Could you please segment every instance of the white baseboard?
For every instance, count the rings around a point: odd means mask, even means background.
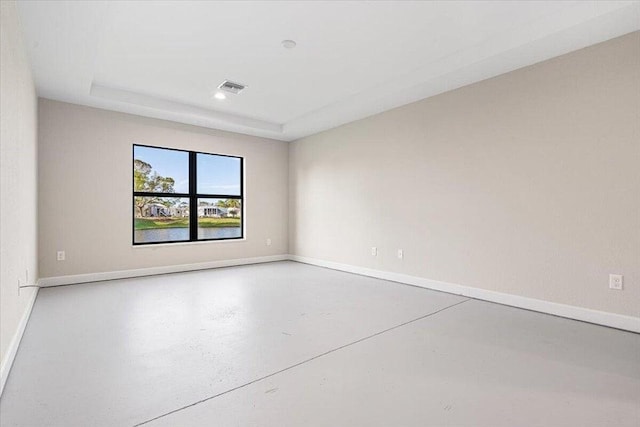
[[[294,255],[290,255],[289,260],[382,279],[473,298],[548,314],[634,332],[640,334],[640,318],[595,310],[504,293],[423,278],[415,276],[372,269],[311,258]]]
[[[200,263],[165,266],[107,272],[82,274],[63,276],[40,278],[38,281],[38,287],[47,287],[92,282],[119,279],[163,274],[235,266],[289,260],[289,255],[274,255],[269,256],[213,261]]]
[[[295,255],[276,255],[270,256],[214,261],[208,262],[116,271],[43,278],[38,280],[38,286],[46,287],[127,278],[188,271],[289,260],[406,284],[468,297],[582,321],[629,331],[640,334],[640,318],[595,310],[482,289],[398,273],[372,269]]]
[[[31,294],[27,303],[27,306],[19,322],[18,327],[9,345],[5,356],[0,365],[0,396],[2,394],[12,366],[18,350],[18,348],[29,320],[38,291],[38,287],[27,287],[20,291],[23,292],[30,292]]]

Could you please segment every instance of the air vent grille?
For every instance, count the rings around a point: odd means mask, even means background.
[[[239,93],[247,87],[245,85],[229,81],[230,80],[226,80],[218,86],[220,90],[235,94]]]

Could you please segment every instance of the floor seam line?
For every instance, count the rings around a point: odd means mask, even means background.
[[[327,351],[277,371],[224,391],[168,412],[134,425],[132,427],[138,427],[149,423],[164,417],[181,411],[243,388],[295,368],[330,354],[351,346],[400,328],[432,316],[459,305],[472,300],[472,298],[467,298],[463,300],[435,311],[391,327],[343,345]]]

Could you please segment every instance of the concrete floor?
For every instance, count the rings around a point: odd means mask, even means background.
[[[0,403],[1,426],[354,426],[640,426],[640,335],[394,283],[291,262],[275,263],[123,280],[41,290]]]

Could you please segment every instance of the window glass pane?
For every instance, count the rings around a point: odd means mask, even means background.
[[[189,198],[152,197],[136,197],[134,199],[134,243],[166,242],[167,241],[188,241],[190,237],[189,230]]]
[[[189,193],[189,156],[188,152],[157,148],[138,146],[134,146],[134,191],[146,192],[185,193]]]
[[[240,169],[241,159],[239,158],[197,153],[197,193],[202,194],[239,196],[241,194],[240,183],[240,178],[241,174]]]
[[[212,239],[235,238],[242,237],[241,217],[242,211],[241,200],[237,199],[224,199],[202,198],[198,200],[198,239]]]

